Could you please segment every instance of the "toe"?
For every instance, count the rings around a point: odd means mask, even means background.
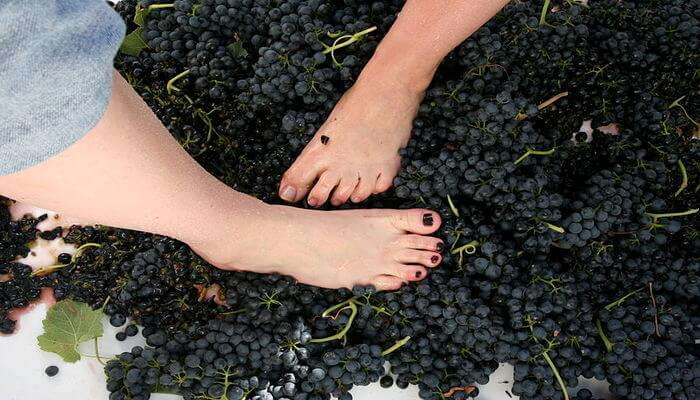
[[[403,248],[413,249],[420,250],[427,250],[434,251],[438,253],[442,252],[444,248],[444,242],[440,239],[433,237],[425,236],[421,235],[409,234],[401,237],[398,242],[399,246]]]
[[[321,176],[309,193],[307,203],[313,207],[318,207],[324,204],[333,190],[340,181],[340,176],[336,172],[330,171],[325,171]]]
[[[377,179],[374,190],[373,189],[373,194],[377,194],[382,193],[388,190],[393,184],[393,176],[387,171],[381,172]]]
[[[367,199],[373,192],[375,188],[377,178],[376,173],[372,173],[368,171],[364,171],[360,173],[360,179],[358,184],[350,198],[352,202],[357,203],[361,202]]]
[[[331,198],[331,202],[334,206],[338,206],[346,203],[354,191],[356,187],[358,182],[358,178],[356,174],[346,173],[342,177]]]
[[[394,290],[398,290],[404,284],[404,280],[396,276],[386,275],[379,275],[373,279],[371,283],[374,285],[376,289],[381,291]]]
[[[304,198],[314,182],[319,175],[321,168],[320,163],[309,163],[306,157],[301,156],[294,163],[283,175],[280,184],[279,194],[282,199],[289,202],[295,202]]]
[[[441,224],[441,216],[436,212],[425,209],[411,209],[413,210],[393,211],[391,215],[391,222],[396,229],[419,234],[430,234],[436,231]]]
[[[400,278],[407,281],[417,281],[422,280],[427,277],[428,271],[423,267],[419,265],[403,265],[397,273]]]
[[[436,267],[440,262],[442,258],[440,254],[435,252],[429,251],[410,249],[405,249],[398,252],[395,256],[395,261],[406,264],[419,264],[424,266],[430,268]]]

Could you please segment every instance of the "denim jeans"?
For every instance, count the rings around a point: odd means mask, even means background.
[[[59,153],[84,136],[100,119],[110,98],[113,76],[113,59],[124,35],[125,26],[119,15],[103,0],[0,0],[0,175],[10,174],[37,164]]]

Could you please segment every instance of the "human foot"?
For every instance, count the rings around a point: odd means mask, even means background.
[[[405,282],[421,280],[427,276],[427,268],[436,267],[442,260],[440,253],[444,242],[434,237],[424,236],[436,231],[442,222],[438,213],[423,209],[401,210],[378,210],[314,211],[282,206],[266,206],[260,211],[261,221],[255,221],[252,232],[244,234],[245,238],[234,245],[215,233],[210,236],[218,241],[191,247],[198,253],[214,265],[224,269],[291,275],[300,282],[316,286],[330,288],[351,287],[357,284],[373,284],[378,290],[396,290]],[[245,229],[238,225],[238,230]]]
[[[353,87],[341,98],[326,121],[293,164],[285,173],[281,181],[279,193],[280,197],[289,202],[299,201],[308,195],[308,204],[315,207],[321,206],[329,199],[335,207],[348,201],[361,202],[372,194],[387,191],[400,167],[399,149],[405,146],[409,140],[413,121],[423,95],[422,91],[388,77],[373,75],[365,70]]]

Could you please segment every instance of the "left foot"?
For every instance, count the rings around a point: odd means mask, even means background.
[[[350,200],[355,203],[363,201],[373,194],[384,192],[389,189],[400,167],[399,149],[406,146],[411,134],[412,124],[423,95],[422,91],[416,91],[403,84],[389,82],[382,78],[361,76],[357,82],[338,102],[325,123],[283,176],[279,191],[280,197],[289,202],[297,202],[308,195],[308,204],[317,208],[329,200],[333,205],[338,206]]]

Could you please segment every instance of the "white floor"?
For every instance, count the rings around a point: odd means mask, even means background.
[[[48,308],[45,303],[37,303],[32,309],[21,317],[16,334],[8,336],[0,336],[0,400],[37,400],[41,399],[64,400],[96,400],[108,398],[102,366],[96,359],[85,358],[74,364],[63,363],[58,356],[41,351],[36,344],[36,337],[43,333],[42,322]],[[491,377],[491,382],[480,388],[479,400],[515,400],[517,396],[510,397],[505,391],[510,391],[513,371],[511,366],[504,364]],[[61,238],[53,241],[39,240],[27,259],[21,260],[35,268],[54,264],[58,254],[64,251],[73,252],[75,247],[64,244]],[[384,389],[376,384],[366,387],[357,387],[352,392],[355,400],[418,400],[417,387],[402,390],[397,388]],[[134,346],[144,344],[142,337],[129,338],[124,342],[117,341],[114,336],[118,329],[111,327],[106,318],[103,322],[106,334],[99,340],[100,354],[105,358],[129,350]],[[68,226],[76,221],[49,213],[50,217],[40,225],[40,229],[46,230],[58,225]],[[12,207],[13,216],[17,218],[26,213],[40,215],[46,211],[22,204],[17,204]],[[606,396],[606,385],[600,382],[582,382],[582,386],[589,387],[599,396]],[[45,375],[44,370],[48,365],[57,365],[61,371],[52,379]],[[85,343],[81,348],[81,353],[94,354],[93,343]],[[167,395],[153,395],[152,400],[180,399],[179,396]]]

